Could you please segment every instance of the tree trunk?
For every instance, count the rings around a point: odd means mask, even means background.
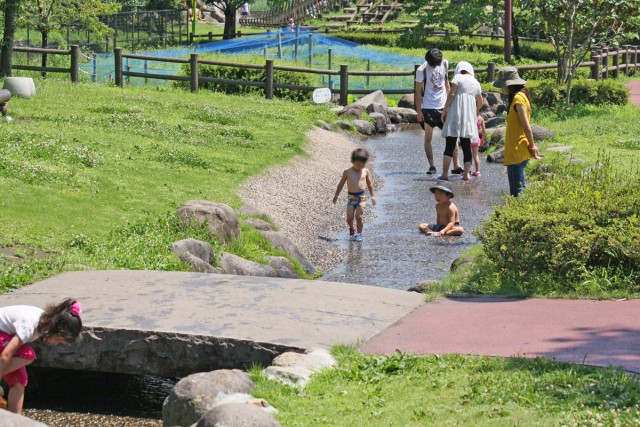
[[[4,30],[2,42],[2,48],[0,52],[0,77],[11,76],[14,36],[16,28],[16,18],[19,4],[19,0],[6,0],[4,7]]]
[[[48,30],[41,30],[41,48],[46,49],[48,45]],[[48,57],[47,53],[42,53],[41,60],[41,65],[43,68],[47,66]],[[42,71],[41,76],[42,74],[42,78],[46,78],[47,77],[47,73],[46,71]]]
[[[224,14],[225,15],[224,34],[223,39],[231,39],[236,37],[236,23],[237,9],[233,6],[227,3]]]
[[[522,58],[521,57],[521,51],[519,41],[519,36],[518,21],[515,19],[515,15],[512,11],[512,32],[513,50],[514,56],[518,59]]]

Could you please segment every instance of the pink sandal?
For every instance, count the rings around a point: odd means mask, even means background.
[[[476,177],[480,176],[480,172],[478,171],[471,173],[471,176]]]

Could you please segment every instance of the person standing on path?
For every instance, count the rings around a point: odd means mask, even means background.
[[[518,197],[526,186],[525,169],[531,158],[540,159],[539,150],[535,143],[530,123],[531,109],[531,98],[529,90],[525,87],[526,81],[519,77],[516,67],[506,67],[499,70],[498,77],[492,85],[501,89],[504,94],[508,95],[508,108],[504,150],[504,164],[507,168],[508,179],[511,196]]]
[[[472,157],[471,141],[479,141],[477,118],[483,102],[480,83],[475,79],[473,67],[470,63],[462,61],[457,65],[451,87],[442,114],[443,125],[442,132],[446,139],[446,146],[443,158],[443,171],[438,180],[448,180],[448,170],[459,138],[463,153],[464,161],[464,171],[462,179],[466,181],[470,181],[470,173]]]
[[[442,57],[442,52],[436,48],[428,50],[425,56],[425,61],[416,71],[415,79],[416,83],[414,97],[415,108],[418,114],[418,120],[425,131],[424,142],[424,149],[429,164],[429,168],[426,174],[435,174],[437,170],[434,163],[432,145],[433,130],[437,127],[442,129],[443,125],[441,118],[443,109],[450,89],[450,84],[448,78],[448,61]],[[454,165],[455,169],[460,169],[456,154]]]

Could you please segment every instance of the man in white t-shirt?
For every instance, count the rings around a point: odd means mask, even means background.
[[[425,153],[429,164],[429,169],[427,174],[435,174],[436,170],[433,157],[432,142],[433,130],[436,127],[442,129],[443,125],[442,118],[442,112],[445,105],[450,88],[448,76],[448,61],[442,58],[442,53],[438,48],[433,48],[428,51],[425,56],[425,61],[416,71],[415,81],[417,82],[414,96],[415,108],[418,114],[418,120],[425,131],[424,144]]]

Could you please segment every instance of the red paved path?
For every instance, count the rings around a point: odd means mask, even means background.
[[[640,106],[640,81],[632,81],[634,82],[629,82],[624,85],[629,89],[630,93],[630,101],[634,103],[639,106]]]
[[[419,308],[365,343],[361,348],[365,353],[380,354],[389,354],[397,349],[416,354],[440,354],[453,353],[500,356],[548,357],[562,361],[604,366],[612,365],[621,366],[631,371],[640,372],[640,300],[617,301],[483,298],[471,298],[449,299],[443,298]]]

